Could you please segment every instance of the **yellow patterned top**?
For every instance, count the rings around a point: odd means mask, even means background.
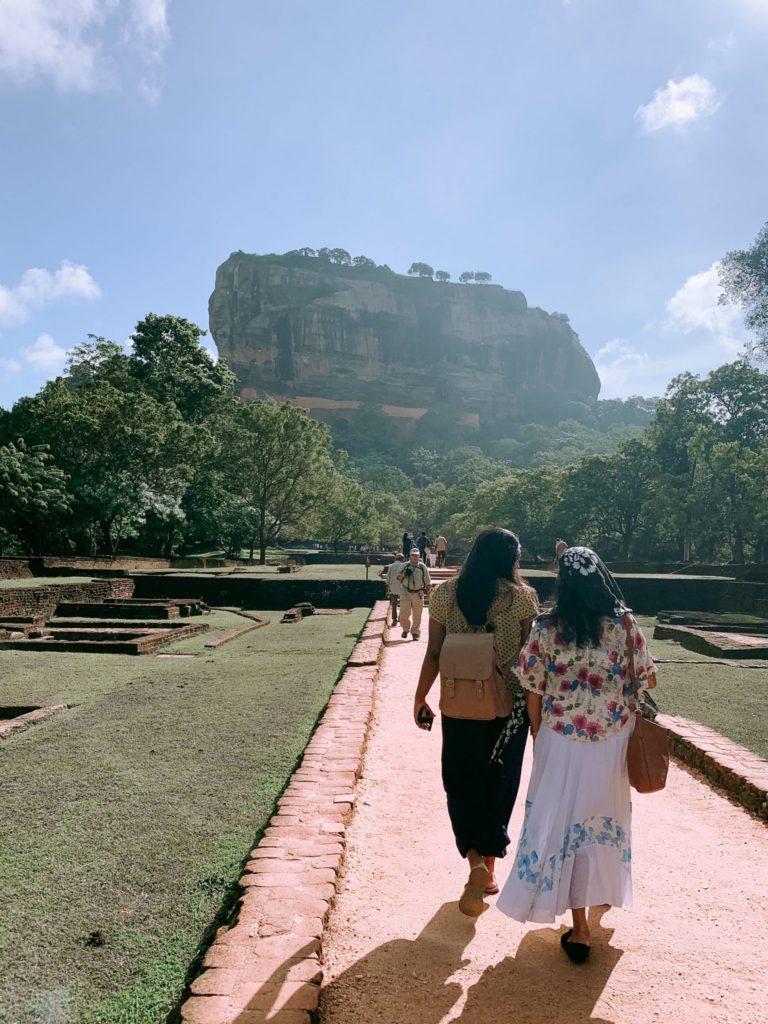
[[[528,586],[517,586],[510,581],[498,580],[497,595],[489,611],[489,621],[494,625],[494,647],[508,687],[515,694],[521,689],[513,668],[518,658],[523,643],[528,637],[522,635],[523,624],[535,618],[540,611],[536,592]],[[471,630],[455,599],[457,579],[452,579],[432,590],[429,606],[429,616],[445,627],[447,633],[461,633]]]

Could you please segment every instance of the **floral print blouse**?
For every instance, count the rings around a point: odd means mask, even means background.
[[[627,639],[624,616],[603,620],[600,646],[582,648],[566,644],[548,615],[541,615],[534,623],[527,641],[521,650],[515,670],[524,688],[542,695],[542,723],[567,738],[583,741],[597,741],[609,738],[625,727],[630,718],[633,688],[628,672]],[[636,681],[639,692],[645,690],[648,677],[656,672],[641,629],[633,617],[627,614],[633,644]]]

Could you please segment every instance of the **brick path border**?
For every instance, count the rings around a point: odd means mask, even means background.
[[[66,712],[70,709],[66,703],[38,708],[12,719],[0,723],[0,740],[4,740],[16,735],[58,714]]]
[[[333,903],[343,858],[347,825],[354,802],[354,791],[360,772],[373,706],[375,686],[386,627],[387,601],[377,601],[298,767],[277,803],[277,810],[239,880],[242,891],[234,924],[219,930],[202,963],[202,971],[191,985],[191,995],[181,1007],[181,1021],[189,1024],[311,1024],[318,1010],[323,973],[321,961],[323,931]]]
[[[657,721],[669,729],[670,748],[674,756],[689,766],[702,772],[713,785],[724,790],[737,802],[763,820],[768,822],[768,761],[744,747],[728,739],[712,729],[698,722],[679,717],[659,715]]]

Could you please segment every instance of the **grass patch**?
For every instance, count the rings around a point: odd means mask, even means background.
[[[655,695],[663,712],[701,722],[763,757],[768,757],[768,717],[765,706],[765,694],[768,689],[768,661],[741,661],[723,664],[716,659],[687,650],[674,641],[652,639],[655,618],[638,617],[647,637],[654,657],[664,662],[658,666],[658,685]]]
[[[14,579],[0,579],[0,589],[38,588],[53,585],[62,585],[77,586],[83,583],[93,582],[94,578],[86,576],[71,576],[54,577],[29,577]]]
[[[355,608],[349,615],[309,617],[298,626],[279,626],[274,612],[255,613],[273,622],[210,653],[202,647],[208,638],[248,623],[229,611],[216,611],[208,620],[212,631],[168,648],[199,654],[193,659],[0,651],[0,704],[66,702],[76,706],[67,714],[5,742],[0,749],[3,788],[0,860],[0,1020],[4,1024],[161,1024],[181,993],[188,965],[239,874],[242,864],[302,751],[363,624],[368,610]]]

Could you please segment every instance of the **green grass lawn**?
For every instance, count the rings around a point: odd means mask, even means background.
[[[347,615],[310,617],[297,626],[280,625],[276,612],[254,613],[272,622],[210,653],[202,645],[213,635],[249,624],[243,617],[221,610],[208,618],[212,631],[168,648],[199,655],[185,659],[0,651],[0,704],[70,703],[73,709],[0,745],[0,1023],[13,1024],[160,1024],[181,994],[186,972],[207,930],[231,894],[241,866],[300,755],[365,620],[367,609],[356,609]],[[104,945],[88,944],[90,934],[99,932]]]
[[[687,650],[673,640],[657,640],[652,638],[655,619],[639,617],[654,656],[658,661],[658,685],[655,695],[663,712],[701,722],[764,757],[768,757],[768,715],[764,696],[768,690],[768,661],[734,661],[725,665],[713,658]]]

